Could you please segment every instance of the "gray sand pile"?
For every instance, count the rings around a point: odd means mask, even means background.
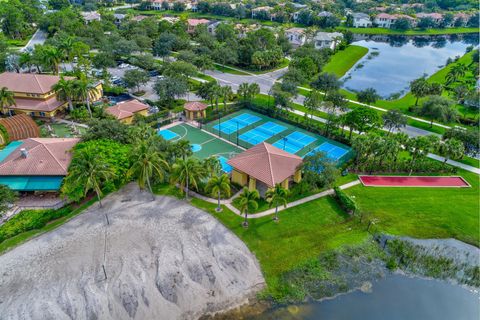
[[[194,319],[206,313],[227,309],[244,303],[263,287],[264,281],[258,263],[243,242],[210,215],[181,201],[165,197],[157,197],[153,202],[148,194],[139,192],[137,187],[131,184],[119,192],[108,197],[102,210],[96,204],[83,214],[53,231],[28,242],[0,257],[0,314],[2,319]],[[106,225],[105,212],[109,216],[110,226]],[[106,279],[101,265],[105,265]]]

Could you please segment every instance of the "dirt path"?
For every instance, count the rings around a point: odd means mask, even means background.
[[[171,198],[157,197],[155,201],[132,184],[107,198],[102,209],[95,205],[83,214],[55,230],[26,243],[0,257],[0,313],[2,319],[193,319],[205,313],[233,307],[243,303],[263,286],[264,281],[258,263],[243,242],[208,214],[185,203]],[[105,213],[108,214],[110,225],[106,225]],[[106,279],[101,265],[105,265]]]

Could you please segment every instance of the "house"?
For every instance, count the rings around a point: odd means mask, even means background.
[[[432,19],[432,21],[436,24],[440,24],[443,20],[443,15],[439,13],[417,13],[416,16],[417,19],[428,18]]]
[[[120,14],[116,13],[112,16],[114,16],[114,22],[117,26],[121,24],[122,22],[127,16],[126,14]]]
[[[417,21],[413,18],[407,15],[399,14],[395,14],[393,15],[385,13],[379,13],[375,18],[374,22],[378,27],[387,28],[391,28],[396,21],[397,20],[402,18],[410,21],[411,26],[415,26],[416,22]]]
[[[282,150],[267,143],[263,142],[229,159],[227,163],[232,166],[231,181],[242,186],[248,186],[249,190],[257,189],[263,194],[268,188],[272,188],[277,184],[281,184],[283,187],[288,189],[292,181],[297,183],[301,181],[301,171],[299,167],[302,163],[302,158],[298,156]]]
[[[165,10],[163,4],[165,2],[169,2],[165,0],[151,0],[150,2],[149,0],[149,4],[148,8],[151,10],[155,10],[158,11]],[[170,3],[169,6],[170,8]],[[173,7],[173,4],[172,5]]]
[[[24,113],[34,117],[51,118],[66,109],[68,105],[66,101],[57,99],[57,95],[52,88],[61,78],[55,75],[5,72],[0,75],[0,88],[5,87],[14,94],[15,104],[6,108],[9,115]],[[103,95],[102,86],[99,82],[96,87],[97,91],[93,100],[97,102]],[[65,77],[65,79],[74,79],[71,77]]]
[[[207,104],[201,102],[195,101],[191,102],[187,102],[184,106],[185,114],[188,120],[193,120],[202,118],[206,118],[206,114]]]
[[[295,46],[301,46],[306,43],[306,39],[305,30],[301,28],[292,28],[285,30],[285,35],[290,43]]]
[[[136,15],[138,16],[134,16],[131,20],[135,22],[139,22],[143,21],[143,20],[148,18],[148,16],[142,15]]]
[[[309,6],[305,4],[295,3],[291,3],[292,7],[297,10],[299,10],[304,9],[308,7]]]
[[[273,9],[272,7],[266,6],[261,6],[263,7],[258,7],[251,10],[251,17],[252,19],[256,17],[257,17],[260,12],[264,12],[267,13],[268,16],[270,16],[270,20],[273,20],[273,16],[270,14]]]
[[[4,145],[12,141],[20,140],[28,138],[35,138],[40,137],[40,129],[33,119],[29,116],[25,114],[21,114],[13,116],[6,118],[0,118],[0,146]]]
[[[319,12],[317,16],[320,17],[333,17],[334,15],[333,13],[326,11],[323,11]]]
[[[362,13],[354,13],[352,14],[353,20],[353,27],[357,28],[370,27],[372,26],[372,23],[368,14]]]
[[[98,12],[94,11],[89,11],[91,12],[81,12],[81,14],[86,24],[88,24],[92,22],[93,21],[101,21],[101,16]]]
[[[207,30],[211,35],[215,36],[217,27],[223,22],[219,21],[213,21],[207,25]]]
[[[71,149],[81,140],[78,138],[29,138],[12,142],[0,151],[0,184],[6,185],[13,190],[20,191],[57,191],[60,189],[63,179],[67,174],[67,170],[72,158]]]
[[[149,106],[137,100],[133,99],[127,101],[121,102],[113,106],[106,108],[106,113],[114,117],[121,122],[127,124],[131,124],[133,121],[136,114],[144,116],[148,115]]]
[[[334,32],[330,33],[326,32],[318,32],[313,39],[313,42],[316,49],[320,49],[329,48],[333,50],[334,50],[341,41],[343,38],[343,34],[338,32]]]
[[[294,22],[298,22],[298,19],[299,17],[302,12],[307,12],[310,16],[312,13],[312,11],[308,9],[304,9],[297,11],[293,13],[292,18]]]
[[[204,19],[187,19],[187,32],[189,33],[193,33],[198,25],[202,25],[203,24],[208,25],[210,22],[210,20]]]

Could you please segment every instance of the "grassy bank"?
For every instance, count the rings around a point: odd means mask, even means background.
[[[342,27],[341,29],[347,30],[357,34],[378,35],[438,35],[459,34],[474,33],[478,33],[478,28],[468,28],[466,27],[438,29],[415,29],[403,31],[384,28],[346,28]]]
[[[325,72],[334,73],[339,79],[352,68],[358,60],[359,60],[368,53],[368,49],[362,46],[350,45],[344,50],[339,51],[331,57],[330,61],[324,66],[323,71]]]

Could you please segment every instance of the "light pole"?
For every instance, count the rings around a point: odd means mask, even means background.
[[[284,147],[283,145],[283,150],[285,150],[287,140],[286,136],[284,139],[283,137]]]
[[[237,120],[236,123],[237,128],[236,133],[236,144],[238,147],[238,142],[239,136],[238,138],[239,130],[239,125]]]

